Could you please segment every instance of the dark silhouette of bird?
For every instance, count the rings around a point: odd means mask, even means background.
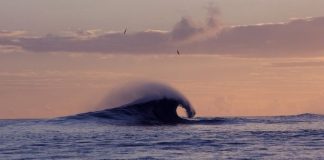
[[[177,49],[177,54],[180,55],[180,51],[178,50]]]
[[[124,31],[124,35],[126,35],[127,30],[127,26]]]

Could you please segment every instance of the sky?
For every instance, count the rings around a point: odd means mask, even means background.
[[[0,118],[50,118],[92,111],[108,95],[117,88],[131,81],[154,81],[170,85],[185,95],[195,107],[198,116],[257,116],[286,115],[306,113],[324,114],[324,102],[322,98],[324,94],[324,29],[324,12],[322,8],[324,0],[226,0],[154,0],[72,0],[66,1],[32,0],[24,1],[0,0]],[[180,56],[176,55],[177,49],[181,52]],[[127,34],[122,34],[127,26]]]

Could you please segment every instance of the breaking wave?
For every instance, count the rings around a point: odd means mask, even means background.
[[[84,119],[95,118],[106,119],[131,124],[173,124],[191,122],[188,119],[180,117],[177,113],[177,108],[180,107],[184,108],[186,112],[188,118],[193,118],[195,115],[195,111],[190,103],[181,93],[170,87],[162,84],[156,83],[142,83],[135,86],[128,87],[130,88],[122,91],[125,92],[116,97],[114,95],[115,99],[133,99],[131,97],[137,97],[132,102],[121,105],[120,106],[93,112],[84,113],[73,116],[67,118],[80,119]],[[108,100],[112,100],[111,98],[107,98]],[[108,104],[108,102],[104,102],[104,104]],[[126,96],[125,93],[130,93]]]
[[[152,125],[175,124],[200,124],[204,125],[227,124],[256,123],[296,123],[312,121],[322,121],[324,117],[323,115],[309,114],[304,114],[288,116],[260,117],[237,117],[215,118],[210,118],[202,117],[194,118],[195,114],[195,110],[187,98],[177,91],[169,86],[158,83],[136,83],[136,85],[126,85],[126,88],[112,92],[116,94],[109,96],[103,100],[102,107],[107,109],[98,109],[97,111],[84,113],[66,117],[59,118],[59,120],[92,120],[99,122],[128,125]],[[177,114],[177,107],[181,107],[185,109],[187,117],[182,117]],[[109,107],[113,104],[121,104],[116,107]],[[112,103],[114,101],[118,101],[116,102]]]

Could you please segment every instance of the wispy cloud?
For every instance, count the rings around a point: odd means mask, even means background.
[[[18,37],[26,34],[26,31],[18,30],[14,31],[4,30],[0,30],[0,37]]]
[[[272,63],[271,66],[274,67],[324,67],[324,61],[305,61],[303,62],[288,62]]]

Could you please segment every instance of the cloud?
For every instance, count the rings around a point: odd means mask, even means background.
[[[209,53],[242,56],[274,57],[282,56],[289,57],[305,57],[320,56],[324,55],[324,29],[323,31],[324,23],[324,17],[319,17],[315,18],[294,19],[286,23],[260,24],[256,25],[237,26],[223,29],[218,35],[210,39],[201,42],[194,47],[200,50],[204,50],[205,53]]]
[[[102,30],[98,29],[82,30],[80,29],[76,31],[69,31],[63,32],[64,34],[65,35],[77,38],[78,39],[88,39],[97,37],[106,33]]]
[[[187,17],[184,17],[178,22],[170,33],[172,38],[172,40],[186,42],[185,44],[188,44],[206,39],[215,36],[218,31],[220,31],[221,27],[221,22],[219,18],[220,14],[219,8],[215,7],[211,2],[207,8],[208,14],[205,25],[197,25],[194,21]]]
[[[13,53],[21,51],[22,48],[13,41],[15,41],[20,38],[26,35],[27,32],[25,31],[20,30],[14,31],[4,30],[0,30],[0,54]]]
[[[171,33],[171,36],[173,40],[184,40],[189,38],[197,34],[201,34],[204,31],[203,28],[196,27],[192,21],[190,19],[186,18],[182,18],[180,22],[177,23]]]
[[[126,35],[119,33],[108,33],[97,36],[87,36],[87,39],[83,36],[77,35],[66,35],[62,36],[56,35],[48,35],[41,37],[25,37],[13,40],[9,39],[0,39],[0,45],[14,45],[19,46],[24,49],[28,51],[37,52],[79,52],[94,53],[92,52],[101,53],[126,53],[130,54],[135,53],[156,53],[167,52],[167,48],[172,47],[172,40],[169,32],[164,32],[152,30],[147,30],[149,31],[139,32],[134,34]]]
[[[22,50],[19,46],[11,45],[0,45],[0,54],[9,54],[13,53],[22,52]]]
[[[189,18],[182,18],[174,27],[171,31],[149,30],[125,35],[121,32],[106,32],[99,30],[78,31],[73,34],[59,35],[49,35],[38,37],[22,36],[11,38],[14,36],[0,36],[0,45],[4,45],[17,46],[25,50],[35,52],[70,52],[93,53],[118,54],[174,54],[175,50],[179,49],[182,53],[193,54],[208,54],[247,57],[313,57],[324,56],[324,17],[320,17],[293,19],[284,23],[270,23],[250,25],[234,26],[222,26],[219,17],[220,13],[218,9],[210,5],[208,9],[208,14],[205,24],[199,25]],[[3,32],[2,35],[16,35],[13,33],[9,33]]]
[[[0,37],[18,37],[26,34],[26,31],[19,30],[15,31],[1,30],[0,31]]]
[[[288,62],[272,63],[271,66],[274,67],[288,67],[286,68],[293,67],[324,67],[324,61],[307,61],[303,62]]]

